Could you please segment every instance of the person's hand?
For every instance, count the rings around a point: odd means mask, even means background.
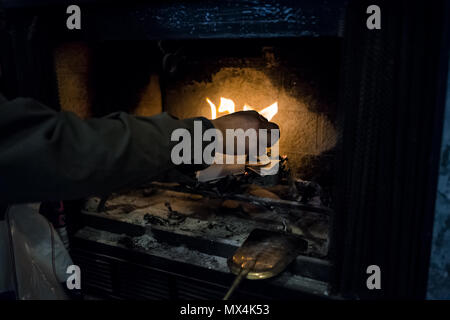
[[[276,143],[276,140],[271,142],[271,130],[279,130],[279,126],[272,122],[270,122],[256,111],[240,111],[231,114],[220,117],[211,121],[215,128],[221,132],[224,140],[223,149],[224,147],[224,154],[226,150],[226,129],[243,129],[245,133],[249,129],[255,129],[257,134],[257,142],[259,146],[259,129],[267,129],[267,147],[269,147]],[[250,139],[246,138],[245,149],[245,153],[248,154],[249,150],[249,140]],[[234,146],[235,146],[234,154],[238,154],[237,145],[237,138],[235,138]],[[264,153],[263,150],[259,150],[260,155]],[[256,143],[253,140],[252,143]]]

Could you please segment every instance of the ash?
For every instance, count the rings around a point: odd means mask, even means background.
[[[211,256],[200,252],[196,250],[190,249],[183,245],[177,246],[171,246],[164,243],[160,242],[150,235],[146,234],[141,236],[132,238],[132,242],[135,249],[139,249],[144,250],[152,252],[152,250],[159,251],[165,251],[166,257],[172,260],[180,260],[186,263],[198,265],[210,269],[218,270],[222,269],[225,273],[228,269],[224,268],[224,259],[216,256]]]
[[[308,250],[306,254],[315,257],[325,257],[328,253],[329,215],[307,211],[309,207],[322,208],[322,189],[317,183],[290,178],[288,183],[284,183],[289,176],[284,161],[280,176],[274,182],[272,177],[266,179],[249,175],[229,176],[218,181],[190,184],[154,182],[141,188],[111,195],[106,201],[92,197],[86,204],[84,213],[143,227],[146,233],[140,237],[124,237],[119,241],[126,247],[147,250],[163,247],[176,255],[183,254],[191,250],[182,245],[184,239],[175,244],[170,241],[171,234],[176,235],[178,239],[194,238],[202,241],[206,247],[211,243],[240,247],[251,231],[257,228],[285,232],[303,236],[308,242]],[[163,231],[166,238],[154,237],[154,231]],[[238,201],[232,195],[239,195]],[[171,243],[170,247],[164,241]]]
[[[146,234],[136,237],[130,237],[124,234],[117,234],[105,231],[98,230],[90,227],[86,227],[77,232],[77,236],[94,241],[109,245],[118,246],[143,252],[163,258],[199,266],[227,273],[228,271],[227,263],[225,258],[216,256],[212,256],[187,247],[183,245],[173,246],[157,240],[150,234]]]

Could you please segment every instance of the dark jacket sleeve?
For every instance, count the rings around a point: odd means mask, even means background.
[[[186,128],[193,135],[194,119],[201,120],[204,129],[212,128],[211,122],[204,118],[178,120],[165,113],[151,117],[138,117],[123,113],[115,113],[103,118],[84,120],[69,112],[57,112],[31,99],[19,98],[12,101],[0,101],[0,202],[15,203],[48,200],[66,200],[95,195],[102,195],[144,182],[173,167],[170,156],[172,146],[177,142],[171,142],[172,131],[177,128]]]

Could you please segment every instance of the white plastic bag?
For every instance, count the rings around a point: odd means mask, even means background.
[[[39,214],[35,208],[31,205],[16,205],[9,208],[6,218],[6,230],[9,226],[10,254],[11,264],[13,268],[12,275],[15,284],[17,298],[23,300],[38,300],[68,299],[64,286],[69,275],[65,272],[69,266],[73,264],[71,259],[60,238],[46,218]]]

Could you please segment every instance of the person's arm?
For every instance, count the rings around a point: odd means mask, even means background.
[[[170,141],[171,133],[177,128],[186,128],[193,134],[194,119],[178,120],[165,113],[152,117],[137,117],[122,113],[114,113],[105,118],[84,120],[69,112],[57,112],[31,99],[19,98],[12,101],[0,101],[0,202],[15,203],[48,200],[66,200],[95,195],[105,195],[119,189],[147,181],[156,175],[174,166],[171,161],[170,156],[172,145],[176,143]],[[195,118],[202,121],[204,130],[214,126],[206,118]]]

